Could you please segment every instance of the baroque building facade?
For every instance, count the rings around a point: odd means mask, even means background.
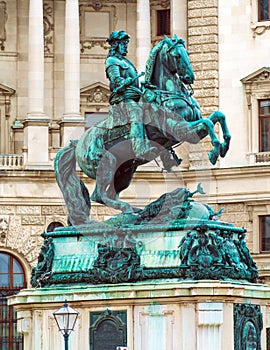
[[[67,215],[63,199],[55,181],[53,170],[53,160],[57,151],[71,140],[77,138],[97,121],[106,117],[109,107],[108,99],[110,92],[104,70],[104,61],[108,51],[106,39],[111,31],[124,30],[131,35],[128,57],[137,67],[138,72],[144,71],[145,64],[152,46],[163,38],[163,34],[171,35],[176,34],[184,39],[190,54],[190,60],[195,73],[194,95],[200,104],[204,117],[218,109],[225,113],[232,136],[232,142],[228,155],[213,167],[207,162],[208,140],[195,146],[183,144],[177,151],[183,158],[182,166],[170,174],[162,171],[155,163],[142,167],[135,177],[132,186],[124,192],[124,198],[139,207],[155,199],[163,193],[180,186],[194,190],[200,181],[207,193],[201,200],[205,201],[217,210],[224,208],[221,219],[247,229],[247,243],[259,268],[261,282],[270,282],[270,96],[270,69],[268,61],[270,45],[270,1],[252,0],[248,2],[244,0],[114,0],[2,0],[0,4],[0,215],[0,277],[0,290],[2,308],[7,308],[6,296],[30,284],[31,270],[36,263],[42,241],[41,233],[60,225],[66,225]],[[92,216],[94,220],[104,220],[116,212],[100,205],[93,205]],[[90,191],[95,184],[81,173]],[[6,317],[3,322],[10,329],[10,317]],[[13,337],[11,331],[6,342]]]

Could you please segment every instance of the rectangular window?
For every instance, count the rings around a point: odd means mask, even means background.
[[[101,121],[106,119],[108,117],[108,113],[97,112],[97,113],[86,112],[85,115],[85,128],[86,130],[93,126],[97,123]]]
[[[269,152],[270,150],[270,99],[266,99],[268,100],[259,100],[259,151],[262,152]]]
[[[270,1],[268,0],[258,0],[258,21],[265,21],[270,20]]]
[[[261,251],[264,252],[270,252],[270,215],[259,216],[260,237]]]
[[[170,11],[169,9],[167,10],[158,10],[156,11],[157,25],[157,32],[156,34],[157,36],[170,35]]]

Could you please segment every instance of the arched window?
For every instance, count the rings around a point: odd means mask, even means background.
[[[5,350],[23,350],[23,336],[17,332],[17,317],[16,312],[14,307],[8,305],[7,301],[7,297],[18,293],[21,289],[26,287],[25,274],[23,269],[21,265],[16,258],[9,254],[5,252],[0,252],[0,349]]]
[[[58,222],[51,222],[48,226],[46,230],[46,232],[53,232],[55,229],[59,227],[63,227],[64,225],[62,223]]]

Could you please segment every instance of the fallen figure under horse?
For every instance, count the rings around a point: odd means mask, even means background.
[[[91,200],[126,213],[136,212],[138,208],[133,208],[127,203],[119,199],[119,194],[129,186],[137,167],[151,161],[159,156],[166,158],[166,152],[172,149],[172,146],[185,142],[196,144],[209,134],[212,146],[208,156],[211,163],[215,164],[219,156],[224,157],[229,149],[230,135],[226,122],[225,114],[217,110],[207,118],[203,118],[199,105],[192,95],[192,89],[189,89],[195,78],[183,40],[175,36],[171,39],[167,38],[156,44],[151,51],[146,65],[145,76],[140,99],[138,103],[143,112],[143,120],[145,133],[151,144],[151,151],[140,156],[134,153],[130,124],[114,126],[114,120],[121,117],[129,112],[124,102],[111,106],[109,116],[106,120],[87,130],[78,141],[72,141],[58,152],[55,161],[55,173],[58,184],[63,194],[69,214],[69,222],[73,225],[87,224],[91,221],[89,217],[91,204],[89,193],[86,187],[76,174],[76,161],[85,174],[96,181],[96,186],[92,195]],[[219,141],[214,129],[216,123],[220,124],[223,135],[223,142]],[[126,115],[127,121],[130,116]]]

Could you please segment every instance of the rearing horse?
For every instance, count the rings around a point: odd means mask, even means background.
[[[224,114],[218,111],[214,112],[207,118],[202,118],[200,107],[185,85],[193,84],[195,78],[183,40],[174,36],[173,40],[166,37],[151,50],[146,66],[145,82],[141,98],[139,103],[144,112],[145,128],[148,137],[156,151],[137,159],[132,148],[129,132],[129,124],[112,128],[107,127],[113,124],[114,109],[120,106],[111,107],[108,119],[85,132],[79,141],[71,141],[70,145],[64,147],[57,153],[55,161],[55,173],[58,184],[63,194],[69,214],[69,222],[73,225],[86,224],[90,222],[89,215],[91,204],[88,191],[84,184],[76,175],[76,160],[84,173],[91,178],[96,180],[96,186],[90,199],[127,213],[137,211],[127,203],[119,199],[119,193],[128,187],[138,166],[147,163],[168,150],[174,145],[184,142],[196,143],[209,134],[213,147],[208,156],[211,163],[215,164],[219,156],[224,157],[229,149],[230,137]],[[214,130],[214,126],[218,121],[221,126],[224,140],[221,144]]]

